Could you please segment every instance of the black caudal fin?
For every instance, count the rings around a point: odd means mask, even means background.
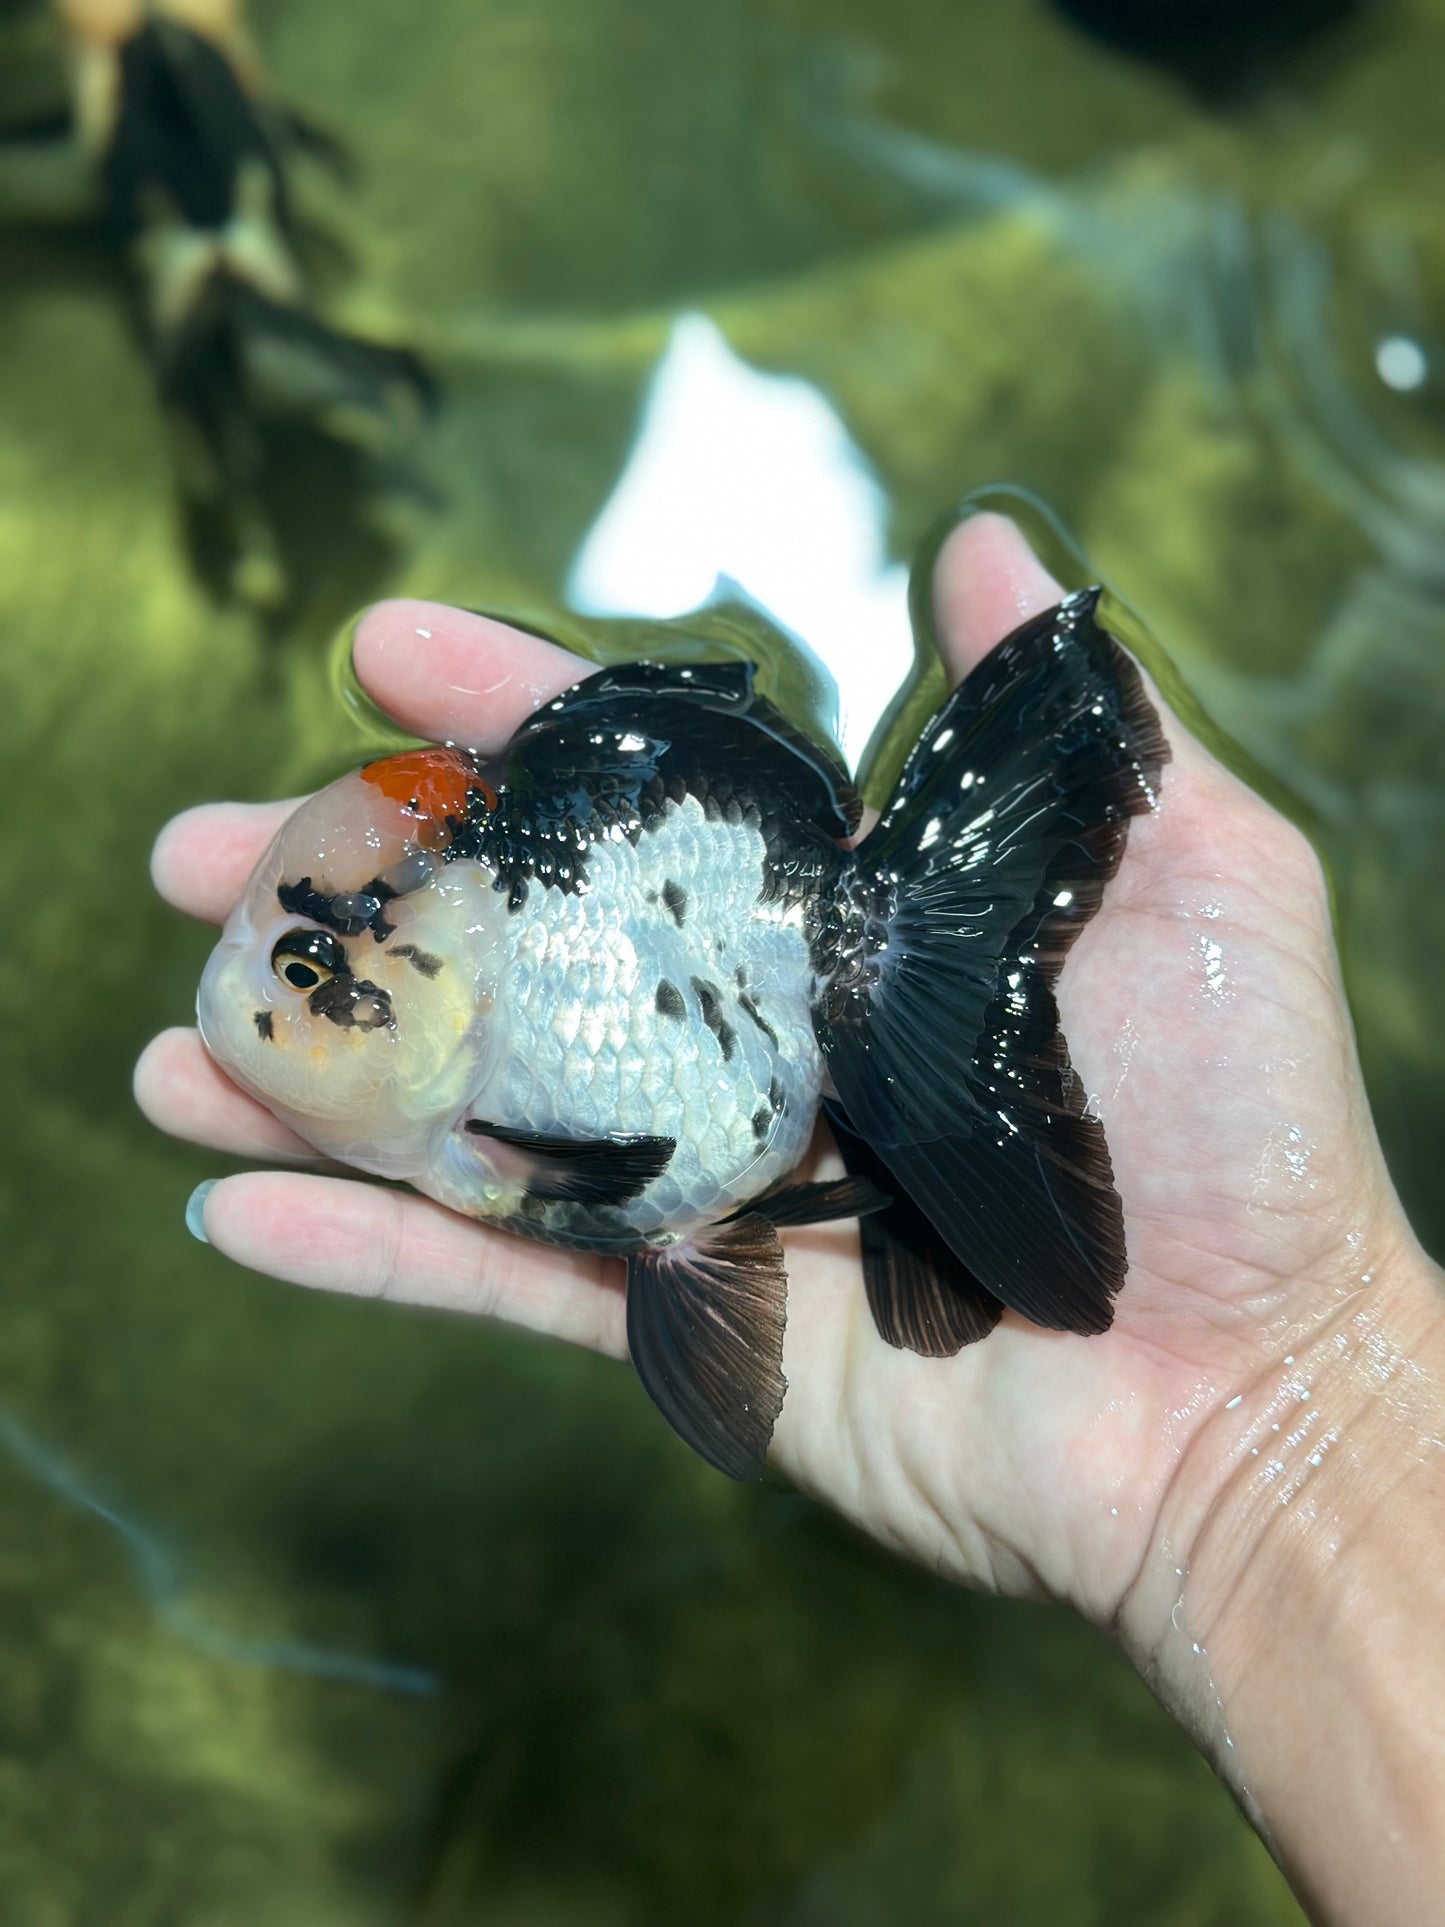
[[[736,1480],[753,1479],[761,1473],[786,1388],[782,1363],[787,1277],[778,1232],[763,1216],[751,1214],[709,1227],[672,1247],[652,1247],[628,1257],[626,1314],[629,1352],[642,1385],[674,1430],[709,1464]]]
[[[986,1337],[1001,1317],[1003,1305],[964,1267],[927,1217],[900,1186],[871,1147],[850,1129],[841,1107],[829,1102],[824,1106],[844,1160],[857,1181],[877,1187],[888,1186],[893,1194],[883,1207],[860,1221],[860,1252],[868,1301],[879,1335],[892,1346],[929,1357],[951,1357],[968,1344]]]
[[[1003,1305],[979,1286],[911,1201],[900,1197],[893,1214],[883,1214],[860,1223],[860,1247],[867,1298],[877,1331],[887,1344],[926,1357],[953,1357],[966,1346],[987,1337],[1001,1317]]]
[[[1095,619],[1098,591],[1084,592],[1024,624],[986,657],[936,714],[914,747],[881,821],[854,852],[814,1023],[839,1098],[853,1126],[871,1145],[980,1285],[1039,1324],[1084,1332],[1106,1329],[1126,1265],[1121,1213],[1101,1124],[1088,1116],[1058,1023],[1052,988],[1074,936],[1095,912],[1122,856],[1129,818],[1152,806],[1168,747],[1134,664]]]

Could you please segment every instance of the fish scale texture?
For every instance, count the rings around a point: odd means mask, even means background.
[[[678,1146],[666,1170],[623,1207],[549,1206],[544,1228],[553,1236],[685,1233],[765,1189],[797,1164],[811,1135],[822,1070],[810,1014],[813,977],[799,909],[761,903],[766,847],[756,827],[709,818],[696,798],[688,797],[634,844],[619,838],[592,846],[586,888],[575,894],[533,887],[515,915],[503,996],[495,1009],[494,1063],[472,1107],[475,1114],[507,1126],[594,1139],[618,1132],[673,1137]],[[670,985],[684,1003],[681,1018],[659,1009],[659,984]]]

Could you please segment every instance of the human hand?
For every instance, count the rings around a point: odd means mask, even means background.
[[[1074,1065],[1104,1123],[1125,1215],[1130,1267],[1111,1332],[1093,1339],[1042,1330],[1009,1313],[988,1339],[945,1361],[892,1350],[876,1336],[861,1285],[855,1225],[786,1232],[790,1295],[784,1364],[789,1388],[771,1453],[778,1470],[894,1548],[968,1584],[1064,1599],[1120,1633],[1136,1660],[1221,1758],[1217,1695],[1232,1643],[1253,1637],[1230,1605],[1273,1533],[1273,1493],[1304,1483],[1329,1432],[1361,1424],[1358,1361],[1383,1331],[1400,1351],[1431,1342],[1439,1319],[1381,1159],[1360,1081],[1319,866],[1306,841],[1165,715],[1173,753],[1156,811],[1132,823],[1123,864],[1064,967],[1057,994]],[[223,1179],[204,1202],[206,1236],[235,1261],[301,1284],[489,1314],[625,1357],[620,1263],[530,1244],[390,1189],[303,1172],[268,1172]],[[564,651],[488,620],[429,605],[393,603],[371,610],[357,631],[355,669],[372,696],[416,734],[496,751],[526,714],[588,669]],[[1001,636],[1060,596],[1010,523],[984,515],[961,525],[941,551],[935,579],[936,629],[952,675],[960,678]],[[213,1068],[192,1032],[169,1032],[150,1046],[136,1074],[140,1104],[162,1128],[239,1155],[304,1161],[309,1150]],[[157,885],[179,908],[220,919],[289,805],[192,810],[163,832],[154,858]],[[837,1153],[820,1130],[808,1176],[841,1175]],[[1190,1665],[1188,1647],[1209,1643],[1213,1672]]]

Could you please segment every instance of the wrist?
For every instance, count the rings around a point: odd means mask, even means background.
[[[1270,1364],[1199,1430],[1170,1487],[1153,1552],[1119,1615],[1121,1636],[1160,1697],[1188,1726],[1323,1918],[1420,1919],[1424,1880],[1445,1875],[1445,1597],[1445,1305],[1441,1275],[1404,1233],[1398,1247],[1306,1333],[1294,1325]]]

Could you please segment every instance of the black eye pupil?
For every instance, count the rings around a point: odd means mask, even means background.
[[[272,967],[281,979],[297,992],[311,992],[332,978],[349,974],[346,952],[331,932],[304,928],[288,931],[278,940],[271,952]]]

